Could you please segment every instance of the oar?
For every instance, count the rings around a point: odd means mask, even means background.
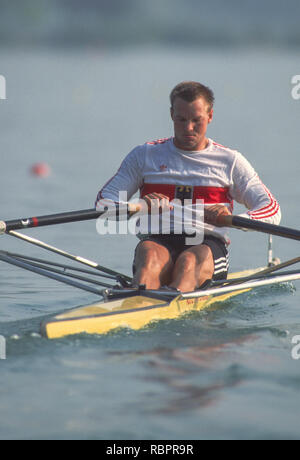
[[[115,277],[124,279],[126,281],[130,282],[133,280],[126,275],[107,268],[98,264],[98,263],[80,256],[74,255],[58,248],[43,242],[39,240],[17,232],[11,230],[7,233],[10,235],[27,242],[52,252],[60,255],[71,260],[75,261]]]
[[[61,213],[34,217],[30,217],[6,221],[0,221],[0,234],[3,234],[12,230],[17,230],[45,226],[75,222],[90,220],[96,219],[108,211],[108,209],[104,211],[98,211],[94,208],[88,209]],[[123,209],[117,205],[112,211],[114,212],[114,216],[119,212],[127,212],[128,217],[129,217],[141,208],[132,203],[128,203]]]
[[[94,209],[87,209],[85,210],[74,211],[55,214],[47,215],[35,217],[30,217],[26,218],[7,221],[0,221],[0,234],[13,230],[17,230],[35,227],[38,227],[65,223],[83,221],[87,220],[96,219],[104,213],[99,212]]]
[[[19,219],[8,221],[0,221],[0,234],[14,230],[52,225],[96,219],[104,213],[93,209],[82,210],[42,216]],[[238,228],[243,228],[296,240],[300,240],[300,231],[295,229],[266,223],[257,220],[249,219],[238,216],[218,216],[219,225]],[[139,205],[133,205],[128,207],[129,216],[130,215],[141,209]]]
[[[88,277],[71,273],[67,273],[65,269],[61,269],[55,268],[52,264],[48,264],[48,261],[45,261],[45,263],[38,262],[34,262],[31,258],[27,257],[23,258],[24,257],[17,257],[12,253],[5,251],[0,251],[0,255],[9,257],[11,260],[25,262],[28,267],[34,267],[38,269],[43,269],[43,275],[46,271],[55,273],[64,277],[73,278],[77,280],[83,281],[87,283],[93,284],[107,288],[113,288],[114,286],[110,284],[105,283],[101,281],[98,281]],[[105,274],[101,276],[106,276]],[[57,265],[59,264],[54,264]]]
[[[95,269],[116,277],[119,277],[131,283],[131,278],[118,272],[114,271],[102,266],[95,262],[66,252],[23,234],[14,231],[14,230],[45,226],[82,221],[96,219],[105,213],[104,212],[106,211],[100,212],[93,208],[91,209],[81,210],[41,216],[35,217],[30,217],[22,219],[18,219],[7,221],[0,221],[0,235],[6,233],[35,245],[39,246],[73,260],[89,266]],[[135,213],[130,211],[130,206],[128,206],[128,215]]]
[[[37,263],[44,264],[50,266],[57,267],[63,269],[64,273],[67,271],[73,271],[108,279],[115,280],[115,276],[93,271],[88,269],[79,268],[74,266],[60,263],[44,259],[34,257],[26,256],[22,254],[9,252],[5,251],[2,251],[3,254],[19,259],[27,261],[30,263]]]
[[[1,260],[7,263],[24,269],[41,275],[63,283],[92,293],[98,295],[103,295],[103,290],[96,289],[90,286],[83,285],[83,284],[73,280],[67,278],[58,274],[49,272],[49,271],[42,268],[34,267],[33,265],[9,256],[4,253],[0,250],[0,260]]]
[[[223,226],[238,228],[243,228],[282,237],[296,240],[300,240],[300,231],[295,229],[290,228],[272,224],[266,223],[256,220],[245,218],[238,216],[218,216],[218,222]]]
[[[290,266],[300,262],[300,256],[295,258],[291,259],[282,263],[277,264],[256,272],[251,275],[238,278],[234,278],[218,281],[213,281],[212,284],[214,286],[225,286],[239,284],[248,281],[254,280],[263,277],[270,276],[274,276],[274,272],[280,271],[281,269],[286,268]],[[299,273],[299,269],[297,272],[284,272],[281,274],[286,274]],[[276,277],[276,272],[275,275]]]

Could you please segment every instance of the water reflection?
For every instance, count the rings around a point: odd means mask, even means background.
[[[216,404],[223,396],[225,390],[242,384],[248,376],[245,368],[239,363],[240,357],[235,346],[243,346],[255,340],[256,336],[250,333],[241,336],[217,345],[196,346],[185,348],[178,348],[174,349],[162,348],[149,351],[143,351],[129,354],[148,358],[143,362],[146,369],[146,376],[142,376],[142,380],[161,384],[163,388],[163,393],[159,393],[152,396],[154,402],[151,411],[161,414],[176,414],[186,411],[195,411]]]

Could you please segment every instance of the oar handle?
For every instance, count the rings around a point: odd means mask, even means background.
[[[300,231],[295,229],[267,223],[256,220],[246,218],[238,216],[230,216],[219,216],[218,220],[220,225],[225,226],[231,227],[248,229],[269,234],[296,240],[300,240]]]

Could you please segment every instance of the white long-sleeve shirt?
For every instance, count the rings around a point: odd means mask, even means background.
[[[274,224],[279,224],[281,217],[280,207],[277,201],[260,179],[257,173],[243,155],[237,151],[223,146],[209,139],[208,146],[203,150],[194,152],[181,150],[175,147],[173,138],[167,138],[137,146],[125,158],[116,174],[105,184],[98,194],[96,202],[96,207],[104,198],[119,202],[119,191],[127,192],[128,201],[140,189],[140,198],[154,191],[168,196],[171,201],[175,198],[190,199],[195,203],[197,199],[203,199],[205,206],[216,204],[223,204],[233,211],[233,200],[243,205],[249,210],[241,216]],[[204,224],[204,233],[216,236],[229,243],[227,232],[226,228]]]

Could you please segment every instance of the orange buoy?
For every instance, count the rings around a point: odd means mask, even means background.
[[[48,177],[51,173],[51,169],[48,164],[44,163],[36,163],[31,167],[31,171],[32,175],[39,177]]]

